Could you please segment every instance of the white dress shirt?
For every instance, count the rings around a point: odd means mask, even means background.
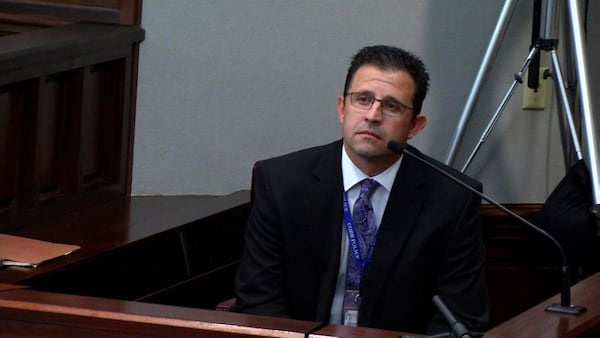
[[[341,162],[344,190],[346,192],[349,206],[351,213],[353,210],[355,201],[358,199],[360,192],[360,183],[363,179],[370,178],[376,180],[379,184],[371,197],[371,202],[376,220],[377,228],[380,225],[387,202],[397,173],[401,163],[401,158],[383,172],[373,177],[369,177],[364,173],[351,161],[346,152],[344,147],[342,147],[342,158]],[[343,222],[339,225],[343,227],[341,242],[340,264],[337,279],[335,293],[331,309],[330,319],[330,323],[335,324],[341,324],[346,278],[346,272],[348,256],[348,240],[346,231]]]

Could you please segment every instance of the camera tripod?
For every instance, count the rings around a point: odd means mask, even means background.
[[[461,170],[465,171],[476,154],[491,132],[518,85],[523,82],[523,75],[530,67],[532,63],[539,60],[539,52],[544,51],[549,53],[552,66],[552,76],[563,116],[561,122],[563,129],[563,136],[569,133],[571,143],[563,142],[565,162],[572,151],[577,159],[585,158],[588,167],[593,197],[593,204],[589,211],[597,217],[598,234],[600,237],[600,181],[598,149],[597,143],[598,137],[598,130],[594,123],[590,97],[585,45],[580,15],[579,0],[563,0],[563,11],[569,16],[564,18],[565,25],[570,34],[573,55],[578,81],[579,107],[579,131],[575,123],[556,49],[558,42],[558,6],[556,0],[546,0],[545,7],[545,19],[543,27],[543,32],[532,45],[531,49],[515,78],[484,131],[480,139]],[[466,125],[472,112],[485,78],[489,70],[516,4],[516,0],[506,0],[464,109],[446,157],[445,164],[452,165],[455,159],[457,149],[461,142]],[[534,14],[541,14],[541,0],[534,0]],[[581,149],[579,133],[585,145],[585,157]],[[537,65],[531,69],[529,79],[539,77],[530,75],[533,71],[538,69]],[[531,34],[535,36],[535,24],[540,22],[534,17],[534,29]]]

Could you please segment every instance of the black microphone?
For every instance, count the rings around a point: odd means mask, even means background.
[[[447,308],[445,304],[438,295],[434,295],[432,300],[440,312],[444,317],[450,325],[453,331],[455,336],[459,338],[471,338],[473,337],[464,325],[455,318],[451,311]]]
[[[456,319],[452,313],[447,307],[443,301],[438,295],[434,295],[432,299],[433,302],[452,329],[452,332],[445,332],[433,335],[426,336],[426,338],[469,338],[482,337],[484,333],[478,332],[472,333],[460,322]],[[416,336],[406,335],[402,335],[398,338],[417,338]]]
[[[534,230],[545,237],[553,243],[557,249],[562,259],[562,265],[561,269],[562,275],[562,281],[561,302],[546,307],[546,311],[573,315],[579,315],[587,310],[585,307],[571,304],[570,289],[570,276],[567,256],[559,242],[552,236],[544,230],[528,221],[476,189],[472,187],[430,161],[415,154],[402,145],[394,141],[388,141],[388,149],[397,154],[405,154],[425,164],[453,181],[506,213],[528,227]]]

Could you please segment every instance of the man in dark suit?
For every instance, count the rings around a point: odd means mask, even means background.
[[[245,238],[245,247],[236,281],[237,310],[241,312],[430,334],[451,331],[446,321],[437,311],[431,300],[433,295],[439,295],[457,318],[471,330],[483,331],[490,315],[483,268],[485,251],[482,241],[479,213],[480,199],[415,159],[393,153],[386,148],[389,140],[405,145],[425,126],[426,118],[419,113],[428,88],[429,77],[420,59],[401,49],[388,46],[364,47],[353,59],[347,74],[343,95],[337,98],[337,110],[343,133],[343,139],[329,144],[258,162],[255,168],[253,183],[253,203]],[[481,191],[480,183],[440,163],[436,163]],[[362,199],[368,216],[356,217],[352,205]],[[360,190],[364,179],[376,181],[366,198]],[[363,223],[378,229],[362,237],[357,236]]]

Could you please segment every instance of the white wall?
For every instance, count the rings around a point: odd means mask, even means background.
[[[335,100],[342,90],[345,74],[351,56],[364,45],[391,44],[411,50],[422,57],[432,77],[431,88],[422,111],[428,118],[428,126],[412,143],[434,157],[443,160],[503,5],[505,1],[453,0],[379,0],[371,1],[347,0],[224,0],[214,1],[182,0],[174,1],[144,0],[142,24],[146,31],[146,40],[141,44],[132,194],[224,194],[249,187],[252,164],[258,160],[338,139],[341,134],[335,111]],[[564,172],[554,95],[550,84],[547,110],[526,112],[521,109],[522,87],[518,89],[494,131],[475,158],[467,173],[483,181],[486,192],[501,202],[543,202]],[[457,157],[458,166],[465,160],[529,51],[531,28],[531,0],[520,0],[517,5],[499,53],[485,86]],[[600,78],[599,66],[589,57],[593,80]],[[595,24],[589,31],[592,38],[599,35]],[[544,53],[542,60],[548,66],[548,59]]]

